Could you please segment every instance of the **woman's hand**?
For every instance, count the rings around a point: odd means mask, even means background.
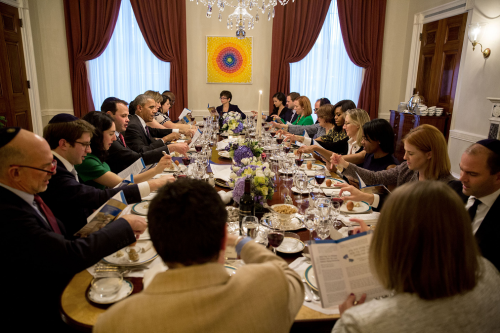
[[[281,136],[285,136],[289,134],[291,134],[284,130],[278,130],[276,133],[276,135]]]
[[[304,137],[300,136],[297,136],[293,134],[288,133],[286,134],[285,135],[284,142],[288,141],[293,142],[297,141],[302,142],[304,141]]]
[[[308,146],[305,145],[301,146],[298,150],[299,153],[311,153],[315,150],[314,146]]]
[[[353,234],[359,234],[359,233],[371,230],[362,219],[354,218],[350,218],[349,221],[358,223],[360,226],[353,229],[352,235]]]
[[[270,116],[276,120],[280,119],[281,117],[277,115],[272,115]]]
[[[331,165],[332,163],[331,169],[333,165],[334,166],[340,165],[342,168],[346,169],[349,165],[349,163],[345,161],[343,157],[341,155],[334,153],[333,153],[330,159]]]
[[[366,299],[366,295],[364,292],[358,301],[356,301],[356,297],[355,295],[351,293],[344,302],[339,307],[339,311],[341,316],[345,311],[354,306],[364,303]]]
[[[341,197],[344,192],[350,192],[350,196],[345,196],[343,197],[344,201],[350,200],[351,201],[364,201],[368,203],[370,205],[372,205],[374,201],[374,196],[373,194],[365,193],[361,191],[353,186],[348,184],[338,184],[338,185],[341,189],[339,193],[339,197],[340,195]]]

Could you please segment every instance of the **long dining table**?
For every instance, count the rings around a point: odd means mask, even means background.
[[[70,326],[80,331],[86,332],[90,332],[99,315],[106,311],[111,305],[101,305],[88,301],[87,294],[93,276],[86,269],[74,276],[61,295],[60,310],[62,319]],[[339,318],[339,314],[327,315],[303,305],[296,316],[291,332],[311,331],[320,332],[330,332],[335,322]],[[212,150],[211,163],[220,164],[232,164],[231,159],[220,158],[215,144]],[[143,290],[142,278],[138,277],[126,277],[133,285],[133,290],[132,295]],[[289,264],[302,255],[301,253],[293,254],[286,254],[278,252],[279,255]],[[295,231],[302,241],[306,242],[311,238],[308,230],[304,229]],[[277,189],[272,199],[268,201],[269,206],[279,203],[283,201]],[[277,176],[276,188],[279,189],[282,184],[282,178]],[[230,189],[220,187],[216,185],[216,191],[220,190],[229,191]],[[294,195],[291,197],[295,205],[297,199],[301,197]],[[331,173],[332,177],[337,177],[336,173]]]

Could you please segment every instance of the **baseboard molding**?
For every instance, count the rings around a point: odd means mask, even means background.
[[[54,116],[61,113],[66,113],[74,115],[74,110],[72,109],[46,109],[41,111],[42,116]]]
[[[388,120],[390,119],[390,113],[388,112],[382,112],[384,113],[379,113],[378,116],[379,119],[383,119]]]
[[[463,141],[471,143],[476,143],[476,142],[487,138],[487,136],[480,135],[463,131],[457,130],[450,130],[449,135],[450,139],[454,139]]]

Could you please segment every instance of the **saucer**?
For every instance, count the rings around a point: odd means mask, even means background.
[[[118,293],[112,296],[105,297],[101,297],[97,294],[90,288],[89,288],[87,296],[92,302],[99,304],[111,304],[119,301],[125,298],[131,294],[133,290],[133,286],[131,282],[125,279],[122,281],[122,285]]]

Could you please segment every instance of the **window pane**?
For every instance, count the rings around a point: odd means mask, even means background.
[[[311,101],[313,109],[316,100],[323,97],[327,97],[333,105],[340,100],[349,99],[357,103],[362,83],[362,68],[353,64],[349,58],[346,52],[341,33],[336,0],[333,0],[321,31],[315,44],[307,56],[299,62],[290,64],[291,76],[290,91],[299,93],[308,97]]]
[[[98,111],[104,99],[112,96],[131,102],[136,96],[149,90],[162,92],[169,89],[170,71],[170,63],[159,60],[149,49],[141,33],[129,0],[122,0],[120,11],[113,35],[108,46],[101,56],[88,62],[89,66],[89,81],[95,106]]]

